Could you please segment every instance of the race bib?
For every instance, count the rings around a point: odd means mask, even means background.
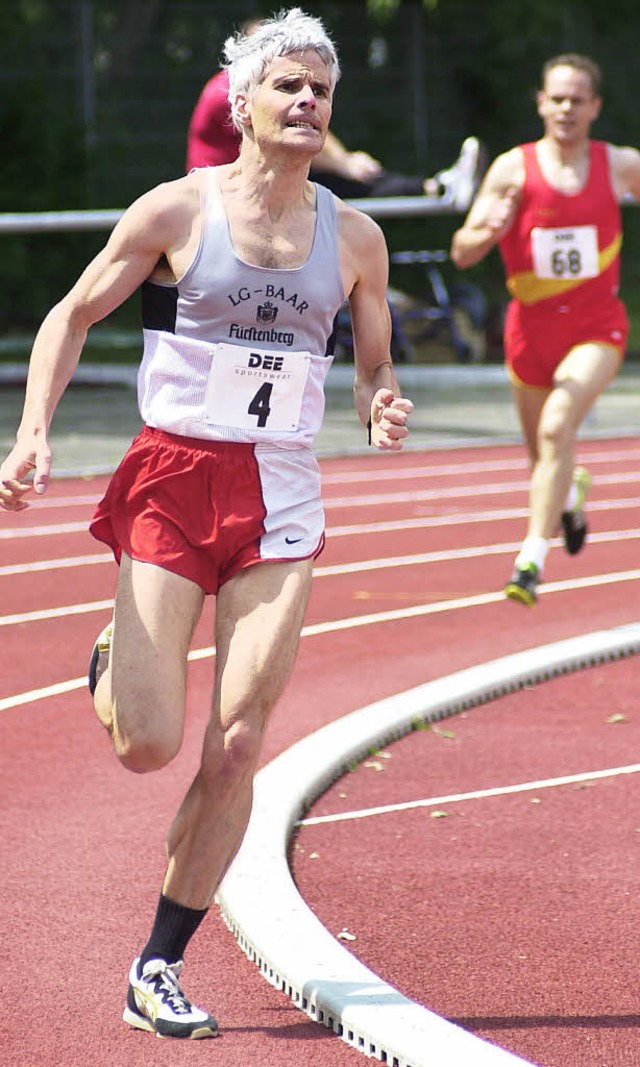
[[[592,225],[583,225],[570,228],[534,228],[531,233],[533,265],[536,277],[543,279],[568,280],[594,278],[599,274],[597,228]]]
[[[224,343],[214,345],[214,355],[206,386],[204,403],[206,420],[217,425],[253,431],[295,431],[299,428],[301,410],[311,359],[310,353],[295,351],[268,351]]]

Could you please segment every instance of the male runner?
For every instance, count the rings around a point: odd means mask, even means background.
[[[480,261],[495,245],[499,245],[512,298],[506,318],[504,346],[515,401],[532,468],[528,530],[505,594],[528,606],[534,605],[550,540],[562,524],[566,551],[573,555],[581,549],[588,531],[583,509],[590,481],[587,471],[574,465],[575,440],[583,419],[617,371],[623,358],[628,330],[626,311],[618,296],[622,233],[619,203],[628,194],[640,199],[640,154],[636,149],[590,140],[590,128],[601,111],[600,69],[591,58],[576,54],[562,54],[544,64],[536,105],[545,130],[538,142],[518,146],[497,157],[489,169],[464,224],[453,236],[451,256],[458,267],[466,268]]]
[[[252,783],[267,718],[291,673],[308,597],[313,563],[324,541],[319,469],[311,446],[323,416],[323,386],[331,361],[326,348],[338,308],[349,297],[355,340],[355,404],[373,444],[380,449],[401,449],[412,403],[400,397],[390,358],[390,320],[386,300],[388,256],[379,225],[308,181],[309,165],[326,138],[339,68],[335,50],[320,21],[295,8],[264,23],[253,35],[230,38],[226,44],[233,120],[243,135],[236,163],[197,171],[146,193],[124,214],[107,244],[60,303],[46,317],[33,347],[24,411],[15,446],[0,468],[0,504],[9,511],[24,508],[28,491],[45,492],[52,462],[47,437],[53,412],[76,367],[88,329],[142,285],[144,352],[139,374],[139,403],[145,426],[122,461],[92,522],[92,533],[111,546],[119,563],[114,622],[99,638],[89,669],[96,712],[125,768],[142,773],[164,767],[180,750],[184,727],[188,648],[207,593],[217,595],[212,713],[204,739],[200,766],[168,833],[168,867],[149,940],[131,966],[124,1018],[132,1026],[164,1036],[201,1039],[218,1033],[214,1016],[190,1004],[178,981],[185,952],[243,838],[251,809]]]

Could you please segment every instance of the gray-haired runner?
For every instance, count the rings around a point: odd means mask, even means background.
[[[127,210],[104,248],[41,326],[32,351],[24,413],[15,446],[0,469],[0,506],[13,511],[27,506],[27,493],[47,490],[51,460],[47,432],[57,404],[76,367],[88,329],[142,285],[144,352],[139,374],[139,403],[145,426],[112,479],[92,523],[93,534],[110,545],[120,563],[113,625],[101,634],[91,659],[90,682],[97,713],[123,766],[137,773],[160,769],[175,757],[183,741],[188,648],[207,593],[217,595],[212,708],[197,772],[167,835],[168,865],[150,938],[131,966],[124,1018],[132,1026],[164,1036],[201,1039],[218,1033],[214,1017],[191,1004],[178,984],[183,956],[243,838],[251,807],[253,778],[268,717],[292,671],[307,602],[313,563],[325,540],[319,471],[311,443],[323,417],[323,385],[332,359],[327,349],[335,314],[348,297],[354,330],[355,404],[376,448],[401,449],[412,404],[400,397],[390,358],[390,322],[386,299],[388,256],[379,226],[308,180],[309,165],[326,137],[339,68],[334,48],[321,23],[295,8],[264,23],[254,36],[227,42],[235,120],[243,131],[238,162],[195,172],[146,193]]]

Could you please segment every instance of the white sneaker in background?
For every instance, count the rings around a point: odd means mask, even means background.
[[[476,137],[467,137],[463,143],[457,160],[451,167],[438,173],[436,177],[444,190],[442,198],[453,206],[458,211],[465,212],[469,209],[486,168],[487,153],[484,147]]]

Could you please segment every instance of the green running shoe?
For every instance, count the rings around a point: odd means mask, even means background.
[[[533,562],[521,567],[516,567],[509,581],[504,589],[505,596],[527,606],[533,606],[537,599],[537,587],[540,577],[538,567]]]

